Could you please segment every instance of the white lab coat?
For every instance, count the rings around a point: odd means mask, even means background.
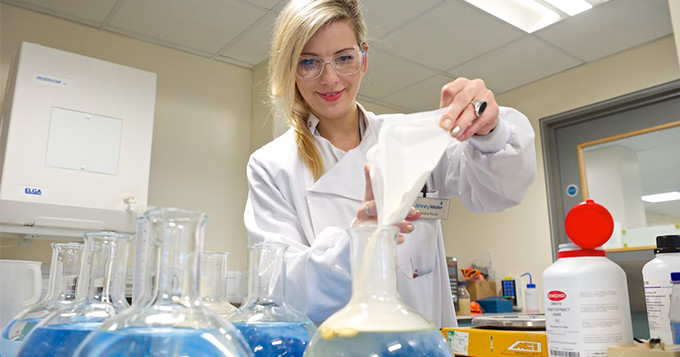
[[[244,215],[249,242],[274,241],[288,243],[287,258],[286,300],[290,305],[306,314],[317,326],[348,302],[351,294],[349,238],[346,232],[363,200],[365,189],[364,166],[368,149],[377,143],[377,134],[384,120],[389,120],[389,115],[376,116],[359,105],[366,122],[360,145],[344,154],[339,160],[328,159],[329,142],[319,136],[315,137],[324,157],[325,173],[317,182],[299,157],[293,131],[289,130],[252,154],[247,167],[249,193]],[[463,143],[453,139],[428,181],[428,197],[457,197],[470,209],[476,211],[498,211],[519,203],[536,176],[536,162],[534,146],[534,133],[526,117],[513,109],[501,107],[498,125],[493,132],[485,136],[474,137]],[[422,314],[439,327],[454,327],[456,323],[446,265],[443,238],[439,220],[421,219],[415,222],[415,229],[398,248],[398,288],[403,301]],[[313,133],[318,120],[311,115],[308,124]]]

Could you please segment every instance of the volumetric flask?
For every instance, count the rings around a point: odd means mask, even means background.
[[[71,242],[67,243],[51,243],[52,254],[47,294],[43,300],[21,312],[3,329],[0,338],[0,357],[13,357],[17,354],[19,347],[30,331],[41,321],[51,313],[74,302],[76,294],[75,287],[81,261],[81,255],[83,247],[82,243]]]
[[[346,306],[328,318],[319,328],[312,338],[304,356],[309,357],[342,356],[362,357],[377,356],[394,356],[451,357],[451,352],[441,332],[423,316],[413,310],[402,301],[397,291],[397,258],[396,239],[399,229],[394,226],[367,225],[349,229],[350,236],[352,271],[352,297]]]
[[[52,313],[39,323],[26,338],[18,353],[19,357],[37,357],[41,356],[62,357],[71,357],[78,346],[89,333],[111,317],[130,307],[125,298],[125,276],[127,264],[128,248],[132,235],[113,232],[90,232],[84,234],[84,245],[79,272],[76,285],[76,299],[74,303]]]
[[[236,312],[229,316],[229,320],[243,333],[256,357],[275,356],[285,356],[298,357],[302,355],[311,337],[316,329],[315,325],[303,314],[288,306],[285,301],[285,251],[288,247],[282,243],[271,243],[266,242],[250,245],[249,261],[248,294],[244,303]]]
[[[155,262],[153,277],[139,280],[149,285],[140,289],[139,303],[135,303],[130,309],[103,324],[83,342],[74,355],[79,357],[122,356],[186,356],[197,357],[230,356],[236,357],[250,356],[246,341],[236,328],[203,305],[200,298],[200,271],[205,225],[207,218],[204,212],[172,208],[158,208],[147,211],[148,230],[145,260]]]

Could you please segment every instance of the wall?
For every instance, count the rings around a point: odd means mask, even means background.
[[[0,64],[1,88],[4,93],[11,57],[23,40],[157,73],[157,95],[154,127],[148,203],[155,206],[172,206],[206,211],[210,217],[206,230],[205,250],[230,250],[229,269],[247,269],[247,242],[242,216],[247,190],[244,170],[250,150],[251,74],[250,70],[116,35],[4,4],[0,4]],[[16,247],[16,239],[1,239],[0,257],[4,259],[34,259],[50,264],[51,248],[46,241],[34,242],[30,247]]]

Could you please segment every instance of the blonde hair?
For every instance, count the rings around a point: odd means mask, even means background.
[[[358,0],[291,0],[282,11],[277,19],[273,33],[271,53],[268,66],[270,98],[275,107],[282,112],[287,122],[294,130],[299,154],[304,163],[310,170],[315,180],[319,179],[324,173],[323,161],[314,141],[313,135],[307,126],[307,120],[310,113],[309,107],[298,90],[295,82],[298,62],[303,48],[316,31],[332,22],[340,20],[348,20],[355,32],[357,43],[360,47],[366,42],[367,30]]]

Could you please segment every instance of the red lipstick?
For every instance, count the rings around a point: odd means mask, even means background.
[[[341,90],[342,91],[322,92],[317,92],[318,95],[324,100],[330,102],[334,102],[338,100],[342,97],[343,91]]]

